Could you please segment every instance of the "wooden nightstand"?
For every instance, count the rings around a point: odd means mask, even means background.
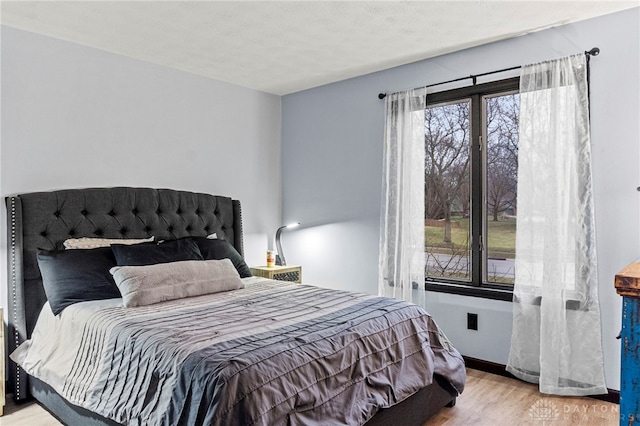
[[[301,266],[290,266],[279,266],[269,267],[265,266],[251,267],[251,273],[255,276],[257,276],[277,280],[294,282],[298,283],[302,283],[302,277]]]

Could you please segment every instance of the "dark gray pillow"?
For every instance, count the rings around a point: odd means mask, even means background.
[[[185,239],[189,239],[196,242],[204,260],[213,260],[230,259],[238,272],[241,278],[251,277],[252,275],[250,269],[242,257],[233,246],[228,241],[220,239],[209,239],[205,237],[186,237]]]
[[[53,251],[38,250],[37,259],[41,273],[45,292],[53,313],[57,315],[70,305],[75,303],[92,300],[100,300],[122,297],[109,270],[117,264],[114,255],[109,247],[93,249]]]
[[[124,245],[112,244],[111,249],[115,257],[118,266],[139,266],[190,260],[204,260],[195,241],[184,238],[182,239],[165,241],[158,243],[144,243],[132,245]]]

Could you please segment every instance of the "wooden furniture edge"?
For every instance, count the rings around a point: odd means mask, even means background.
[[[628,265],[617,274],[616,274],[614,283],[617,292],[620,296],[640,298],[640,261],[636,261]]]
[[[1,319],[0,328],[0,416],[3,416],[4,412],[4,408],[6,403],[5,384],[5,355],[4,350],[5,350],[4,327],[4,309],[0,306],[0,321]]]

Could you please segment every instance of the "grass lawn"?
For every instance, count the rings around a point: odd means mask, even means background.
[[[449,253],[452,251],[467,250],[469,242],[469,218],[456,217],[451,220],[459,223],[459,227],[451,229],[452,243],[443,243],[444,235],[444,227],[425,226],[425,243],[427,251],[434,252]],[[516,220],[500,220],[496,222],[489,220],[488,225],[488,243],[489,257],[496,258],[515,258],[515,244]]]

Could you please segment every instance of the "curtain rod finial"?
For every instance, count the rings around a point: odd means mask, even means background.
[[[386,97],[386,93],[379,93],[378,96],[379,99],[381,100],[385,98]]]
[[[597,47],[595,47],[590,50],[586,52],[586,53],[590,55],[595,56],[599,55],[600,51],[601,50]]]

